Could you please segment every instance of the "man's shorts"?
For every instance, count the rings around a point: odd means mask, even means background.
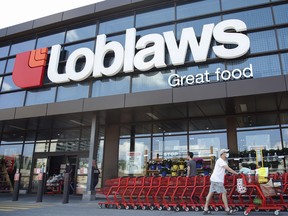
[[[209,193],[214,193],[212,192],[221,193],[225,193],[226,191],[226,190],[223,183],[221,182],[212,182],[211,180],[210,190],[209,188]]]

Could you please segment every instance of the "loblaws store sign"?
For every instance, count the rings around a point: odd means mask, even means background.
[[[178,43],[173,31],[163,32],[163,35],[159,34],[147,34],[136,41],[136,28],[126,29],[125,42],[124,48],[118,41],[112,41],[107,43],[105,34],[98,35],[96,42],[95,52],[87,48],[80,48],[71,53],[67,60],[65,67],[65,73],[59,73],[58,69],[61,50],[61,45],[54,45],[51,49],[47,73],[47,77],[51,82],[60,84],[72,81],[81,81],[86,79],[91,76],[98,78],[103,76],[112,77],[120,72],[131,73],[135,70],[144,71],[148,71],[153,68],[163,68],[167,67],[165,60],[165,48],[167,48],[172,64],[175,66],[184,65],[187,52],[190,48],[195,63],[206,62],[213,36],[219,45],[212,46],[213,51],[217,57],[224,59],[236,59],[246,54],[250,47],[250,41],[247,35],[242,33],[248,29],[246,25],[243,21],[236,19],[230,19],[218,23],[204,24],[201,36],[199,43],[192,27],[182,29],[181,39]],[[12,76],[14,82],[18,87],[25,88],[38,87],[42,86],[48,54],[48,48],[42,48],[18,54],[17,53]],[[234,75],[230,71],[230,77],[236,78],[247,77],[253,77],[252,65],[247,69],[242,71],[241,76],[239,74],[240,69],[235,69]],[[114,59],[111,65],[105,67],[104,60],[106,55],[111,52],[114,53]],[[197,83],[202,76],[202,83],[209,81],[206,70],[206,74],[198,74],[198,78],[193,76],[193,82]],[[85,64],[81,71],[76,71],[76,64],[78,59],[85,57]],[[181,85],[181,82],[176,82],[179,77],[169,77],[168,83],[173,87]],[[223,74],[224,71],[216,70],[220,81],[221,76],[226,79],[227,75]],[[233,48],[226,48],[225,45],[234,45]],[[187,79],[181,77],[182,81]],[[146,57],[150,57],[148,62]],[[191,80],[191,76],[187,81]]]

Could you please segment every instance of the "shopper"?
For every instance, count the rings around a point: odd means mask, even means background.
[[[98,183],[99,179],[100,171],[95,160],[93,160],[93,165],[92,163],[93,169],[93,187],[95,191],[96,189],[96,187]]]
[[[227,164],[226,160],[229,156],[229,150],[227,149],[221,149],[220,152],[220,157],[216,162],[213,172],[210,178],[211,183],[209,192],[206,198],[206,201],[204,209],[204,214],[213,214],[209,209],[209,204],[214,193],[214,192],[218,193],[222,193],[222,200],[224,204],[226,213],[231,214],[235,213],[235,211],[229,208],[227,198],[227,192],[225,188],[224,187],[224,178],[226,169],[230,173],[234,174],[238,174],[237,172],[230,168]]]
[[[187,170],[187,177],[192,176],[196,176],[196,163],[193,159],[194,154],[192,153],[194,152],[189,152],[188,155]]]

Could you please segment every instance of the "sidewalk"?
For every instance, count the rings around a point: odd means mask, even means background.
[[[43,195],[43,202],[36,202],[36,194],[20,195],[18,201],[12,201],[12,194],[0,194],[0,216],[68,216],[90,216],[88,215],[115,216],[165,216],[169,215],[176,216],[191,216],[189,215],[198,216],[203,215],[203,212],[198,212],[192,211],[188,212],[182,211],[178,212],[171,210],[172,211],[162,210],[163,211],[155,210],[131,210],[108,208],[99,208],[98,202],[103,200],[102,198],[98,198],[94,201],[83,201],[81,196],[69,195],[69,203],[65,204],[62,204],[62,195]],[[252,212],[248,215],[274,215],[273,211],[269,212]],[[227,215],[222,211],[217,212],[212,212],[216,215]],[[235,212],[235,215],[244,215],[243,211]],[[280,215],[288,215],[288,212],[280,212]]]

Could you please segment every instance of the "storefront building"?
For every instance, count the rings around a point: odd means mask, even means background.
[[[265,161],[278,159],[278,171],[287,171],[288,159],[288,15],[288,2],[283,0],[213,0],[191,1],[175,0],[171,1],[141,0],[109,0],[57,14],[0,30],[0,146],[1,168],[8,168],[6,173],[2,172],[1,179],[7,182],[0,184],[0,192],[12,191],[13,174],[18,171],[22,174],[21,189],[30,192],[37,192],[37,176],[39,172],[46,172],[48,176],[61,173],[68,161],[73,167],[73,179],[76,195],[92,190],[91,176],[93,159],[101,170],[100,187],[104,180],[119,176],[146,174],[146,162],[158,154],[163,158],[186,157],[188,151],[193,151],[195,155],[200,157],[211,153],[211,147],[216,157],[220,148],[228,148],[238,159],[243,152],[262,149],[271,151]]]

